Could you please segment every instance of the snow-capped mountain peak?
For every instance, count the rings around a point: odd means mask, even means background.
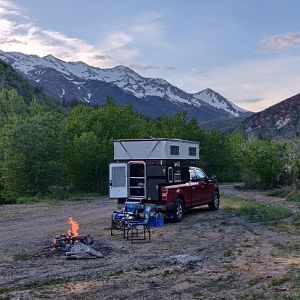
[[[226,111],[235,117],[239,117],[242,112],[247,112],[247,111],[239,107],[218,93],[213,90],[209,88],[207,88],[193,95],[193,97],[197,99],[199,99],[217,108],[218,109],[222,109]]]
[[[49,54],[45,56],[42,58],[49,60],[58,60],[58,58],[57,58],[51,54]]]
[[[121,65],[106,69],[97,68],[80,61],[74,62],[66,62],[50,54],[46,56],[42,57],[14,52],[4,52],[0,50],[0,59],[4,60],[9,63],[17,70],[22,73],[28,78],[42,85],[52,85],[49,81],[58,76],[62,77],[66,81],[69,88],[76,89],[76,97],[83,101],[92,101],[94,92],[84,87],[89,80],[110,84],[119,88],[124,92],[137,98],[142,99],[152,97],[166,100],[177,106],[183,106],[187,105],[194,108],[208,107],[226,112],[230,116],[239,116],[246,112],[235,105],[231,102],[212,90],[207,89],[195,94],[188,93],[171,84],[166,80],[159,78],[148,78],[140,75],[128,67]],[[67,89],[62,86],[57,93],[59,97],[71,97]],[[71,96],[74,97],[74,92]],[[81,94],[78,94],[79,90]]]

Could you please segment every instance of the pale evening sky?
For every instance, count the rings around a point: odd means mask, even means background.
[[[299,20],[300,2],[296,0],[193,0],[189,1],[179,0],[116,0],[112,1],[96,0],[0,0],[0,51],[15,51],[42,56],[50,54],[64,60],[79,60],[98,67],[111,67],[121,64],[132,68],[143,76],[163,78],[188,92],[196,92],[208,87],[217,91],[241,107],[254,111],[258,111],[300,92],[300,24]]]

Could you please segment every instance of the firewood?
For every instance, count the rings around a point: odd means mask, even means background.
[[[91,249],[87,249],[85,252],[94,256],[98,258],[100,258],[104,257],[103,254],[95,250],[90,248]]]
[[[74,260],[89,259],[97,259],[95,258],[97,257],[93,256],[88,255],[90,256],[82,255],[72,255],[70,256],[66,256],[66,259],[69,260]]]

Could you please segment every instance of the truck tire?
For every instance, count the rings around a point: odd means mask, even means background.
[[[217,210],[219,209],[220,199],[219,194],[216,190],[214,193],[212,202],[208,204],[210,210],[213,211]]]
[[[177,198],[176,201],[174,209],[174,220],[175,222],[179,222],[183,219],[184,213],[184,208],[183,201],[181,199]]]

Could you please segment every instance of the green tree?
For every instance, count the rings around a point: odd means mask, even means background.
[[[2,188],[1,194],[3,199],[7,201],[13,201],[17,198],[24,195],[35,195],[39,193],[46,193],[51,185],[58,184],[61,180],[61,169],[60,158],[61,150],[60,129],[62,122],[62,116],[54,112],[48,112],[25,117],[21,118],[16,118],[10,123],[6,125],[2,128],[0,137],[1,141],[0,151],[2,159],[0,163],[1,184]]]
[[[104,107],[93,108],[83,105],[74,108],[66,120],[63,132],[64,134],[64,163],[65,169],[75,190],[92,191],[106,191],[108,179],[108,165],[113,159],[113,139],[144,137],[145,131],[147,127],[147,120],[133,111],[132,107],[128,106],[122,107],[117,107],[111,98],[107,98],[106,103]]]
[[[274,141],[251,140],[244,144],[242,151],[242,155],[243,159],[242,164],[242,175],[244,180],[247,185],[255,187],[270,188],[277,186],[279,184],[281,175],[284,174],[286,166],[287,166],[288,158],[286,154],[285,147]]]

